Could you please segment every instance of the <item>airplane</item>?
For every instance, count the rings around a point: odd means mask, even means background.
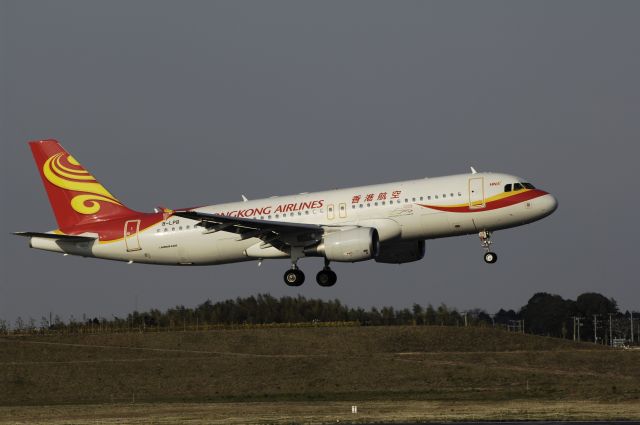
[[[266,259],[289,259],[292,265],[284,274],[285,284],[299,287],[306,278],[297,263],[303,257],[322,257],[325,265],[317,274],[316,281],[320,286],[329,287],[336,283],[337,275],[330,267],[330,262],[354,262],[373,260],[379,263],[401,264],[421,260],[425,254],[425,240],[472,234],[479,235],[485,263],[494,264],[498,256],[491,249],[493,231],[529,224],[548,216],[556,210],[558,203],[553,195],[516,176],[502,173],[478,172],[471,166],[471,173],[276,197],[249,200],[242,194],[242,201],[193,208],[171,209],[160,207],[151,212],[139,212],[129,209],[106,189],[55,140],[36,140],[29,143],[59,228],[46,232],[15,232],[28,238],[31,248],[73,255],[138,263],[166,265],[212,265],[254,260],[259,264]]]

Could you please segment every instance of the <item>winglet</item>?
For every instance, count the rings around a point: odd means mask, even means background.
[[[470,167],[472,174],[477,174],[477,172],[473,166]]]

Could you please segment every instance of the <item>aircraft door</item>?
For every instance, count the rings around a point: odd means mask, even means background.
[[[469,188],[469,207],[472,209],[479,209],[485,207],[484,186],[484,177],[477,177],[475,178],[470,178],[468,186]]]
[[[333,220],[335,217],[334,204],[328,204],[327,207],[327,217],[329,220]]]
[[[124,238],[127,252],[142,250],[141,249],[139,238],[139,232],[140,220],[130,220],[125,222],[124,231]]]
[[[346,218],[347,216],[347,214],[346,203],[340,203],[339,206],[339,217],[342,218]]]

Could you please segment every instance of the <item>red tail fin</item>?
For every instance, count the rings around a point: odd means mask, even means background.
[[[70,229],[76,226],[98,221],[102,221],[134,214],[132,210],[128,209],[112,195],[55,140],[43,140],[29,142],[33,155],[41,176],[57,221],[61,230]]]

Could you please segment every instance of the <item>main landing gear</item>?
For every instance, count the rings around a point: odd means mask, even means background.
[[[297,258],[292,260],[292,264],[291,269],[287,270],[284,275],[284,281],[288,286],[295,287],[302,285],[305,280],[305,275],[297,266]],[[329,266],[329,261],[325,259],[325,265],[323,269],[317,273],[316,280],[319,285],[323,287],[332,287],[337,281],[337,275]]]
[[[303,284],[305,279],[305,274],[294,265],[291,269],[287,270],[284,275],[284,280],[287,285],[293,287],[299,286]]]
[[[485,251],[484,257],[484,261],[489,264],[493,264],[497,261],[498,257],[496,253],[489,251],[492,243],[491,239],[491,232],[486,230],[483,231],[479,232],[479,239],[480,237],[482,247]]]
[[[323,287],[330,287],[334,285],[337,280],[337,276],[335,272],[330,269],[329,265],[329,261],[325,259],[325,265],[323,269],[316,274],[316,280],[319,285]]]

